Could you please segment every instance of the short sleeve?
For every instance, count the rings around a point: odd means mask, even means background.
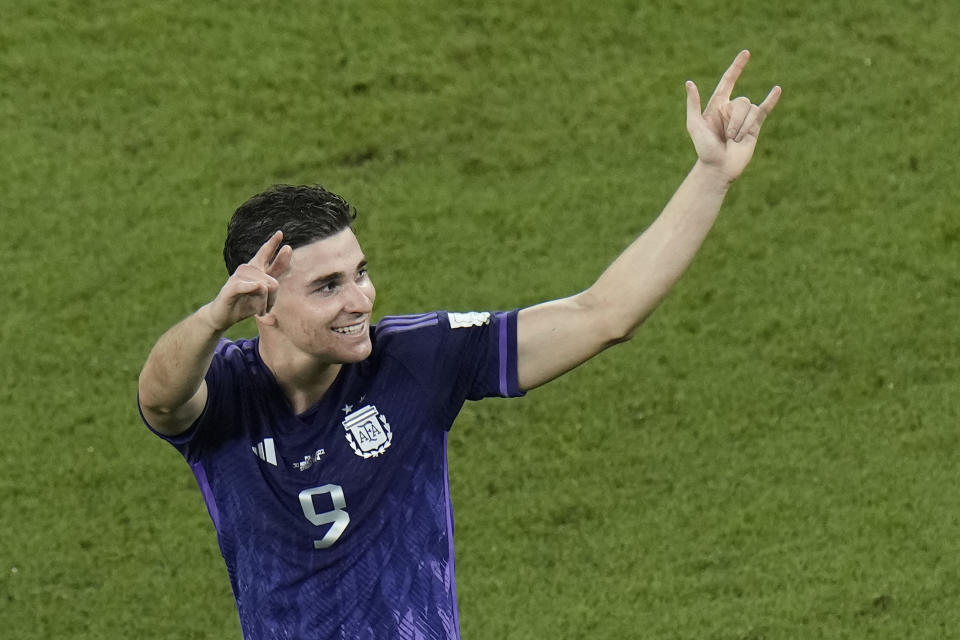
[[[517,353],[517,311],[499,312],[441,313],[441,324],[446,334],[440,359],[448,367],[456,367],[456,392],[471,401],[489,397],[516,397],[524,395],[518,384]]]
[[[225,415],[232,405],[227,399],[233,387],[231,360],[240,354],[236,344],[224,338],[218,344],[213,358],[204,378],[207,386],[207,401],[202,413],[186,431],[175,436],[168,436],[157,431],[148,423],[140,407],[138,397],[138,408],[141,420],[151,432],[170,443],[191,463],[198,460],[205,445],[216,437],[219,431],[219,426],[229,422],[229,416]]]
[[[477,400],[490,397],[518,397],[524,395],[518,384],[517,361],[517,310],[503,312],[475,312],[459,313],[440,311],[422,315],[384,318],[376,328],[376,347],[382,355],[400,360],[420,381],[425,394],[433,398],[441,412],[451,421],[466,400]]]

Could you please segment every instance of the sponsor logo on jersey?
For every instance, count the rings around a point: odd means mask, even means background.
[[[301,471],[305,471],[321,460],[321,459],[325,454],[325,450],[321,448],[316,451],[313,455],[308,455],[304,457],[303,461],[295,463],[292,465],[294,469]]]
[[[385,452],[392,442],[392,432],[385,416],[380,415],[375,406],[367,405],[347,415],[342,422],[347,440],[356,455],[366,458],[370,458],[378,456]]]
[[[266,438],[255,446],[252,447],[252,452],[262,460],[274,466],[277,466],[277,460],[273,438]]]
[[[451,329],[483,326],[489,324],[490,320],[490,312],[466,312],[464,313],[449,313],[448,318]]]

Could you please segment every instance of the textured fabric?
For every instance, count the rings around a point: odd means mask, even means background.
[[[384,639],[451,640],[459,637],[452,551],[452,519],[446,463],[446,435],[465,399],[522,395],[516,381],[516,311],[492,314],[449,314],[445,312],[386,318],[372,329],[373,352],[365,362],[344,366],[326,395],[306,412],[296,416],[259,354],[257,340],[221,341],[207,375],[208,399],[204,413],[184,435],[169,439],[190,463],[215,525],[246,640],[290,639]]]

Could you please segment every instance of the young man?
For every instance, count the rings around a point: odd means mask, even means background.
[[[452,526],[446,464],[446,434],[465,400],[494,396],[518,396],[561,375],[610,346],[628,339],[686,269],[718,214],[725,192],[751,159],[761,125],[781,96],[776,86],[758,107],[745,98],[729,99],[749,56],[745,50],[732,62],[702,114],[697,86],[687,82],[687,125],[699,159],[657,220],[613,262],[590,288],[570,297],[507,313],[429,313],[370,322],[375,294],[363,253],[352,230],[353,210],[344,200],[318,187],[275,187],[241,205],[230,222],[224,253],[230,277],[215,298],[159,338],[140,375],[139,402],[144,422],[181,451],[193,469],[214,523],[246,639],[451,639],[459,637],[453,567]],[[234,342],[220,338],[226,329],[250,315],[256,318],[259,338]]]

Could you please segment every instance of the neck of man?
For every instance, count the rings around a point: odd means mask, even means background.
[[[267,340],[265,345],[262,333],[259,348],[260,356],[265,365],[269,368],[295,414],[301,414],[319,401],[333,384],[342,367],[339,363],[322,362],[314,357],[299,351],[287,353],[288,350],[278,348]]]

